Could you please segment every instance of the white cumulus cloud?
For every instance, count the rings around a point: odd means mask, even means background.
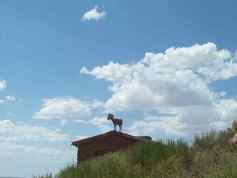
[[[105,17],[106,16],[106,12],[103,10],[102,10],[97,6],[95,6],[95,7],[84,13],[82,17],[82,20],[86,21],[95,20],[97,21]]]
[[[49,119],[49,120],[53,119],[68,120],[68,119],[75,120],[79,120],[88,119],[101,105],[101,103],[96,101],[90,102],[92,101],[87,101],[76,98],[70,97],[66,97],[64,98],[54,98],[44,99],[40,111],[36,112],[33,117],[37,119]]]
[[[224,127],[223,123],[228,120],[229,121],[233,120],[236,114],[236,99],[229,99],[225,98],[225,91],[219,92],[213,91],[210,87],[210,85],[220,80],[224,81],[237,76],[237,65],[234,53],[225,49],[218,49],[214,43],[208,43],[204,44],[198,44],[188,47],[172,47],[162,52],[155,53],[147,52],[144,58],[133,64],[123,64],[111,62],[103,66],[98,66],[90,70],[85,67],[81,68],[81,73],[91,75],[110,82],[109,90],[113,94],[105,101],[104,106],[107,111],[119,112],[140,111],[148,113],[151,112],[156,112],[156,120],[145,122],[144,118],[137,121],[131,126],[130,130],[135,130],[135,128],[142,128],[143,124],[147,132],[161,129],[176,133],[194,134],[206,131],[211,128],[217,128]],[[225,105],[231,105],[226,115],[224,109]],[[162,113],[170,116],[162,117],[158,115]],[[150,123],[152,129],[147,129]]]

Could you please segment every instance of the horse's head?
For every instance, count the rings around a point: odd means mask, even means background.
[[[112,114],[108,114],[107,120],[109,120],[113,119],[114,115]]]

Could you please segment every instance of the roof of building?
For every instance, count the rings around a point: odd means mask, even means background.
[[[72,145],[77,146],[84,144],[87,144],[97,140],[101,138],[110,137],[110,136],[128,139],[134,141],[145,141],[139,137],[134,137],[136,136],[129,135],[125,133],[113,131],[108,131],[110,132],[106,132],[106,133],[91,137],[79,140],[72,142]]]

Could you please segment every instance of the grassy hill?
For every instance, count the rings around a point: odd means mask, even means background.
[[[231,178],[237,177],[237,146],[228,144],[228,140],[233,134],[233,130],[229,129],[226,131],[209,133],[200,137],[196,137],[192,145],[188,146],[184,141],[173,141],[159,142],[139,144],[124,152],[118,152],[106,155],[94,160],[82,162],[79,167],[74,166],[70,166],[59,172],[56,176],[56,178]],[[47,176],[43,176],[40,178],[49,178],[53,176],[49,175]]]

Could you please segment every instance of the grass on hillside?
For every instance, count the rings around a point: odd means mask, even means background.
[[[228,144],[228,140],[233,134],[233,130],[229,129],[226,131],[216,132],[212,132],[202,136],[196,137],[191,147],[182,141],[168,141],[165,143],[160,141],[156,142],[149,142],[137,145],[124,152],[119,152],[108,154],[102,157],[89,161],[82,162],[79,167],[75,166],[70,166],[59,172],[54,178],[232,178],[237,177],[237,146]],[[47,176],[39,177],[37,178],[53,178],[52,174]]]

